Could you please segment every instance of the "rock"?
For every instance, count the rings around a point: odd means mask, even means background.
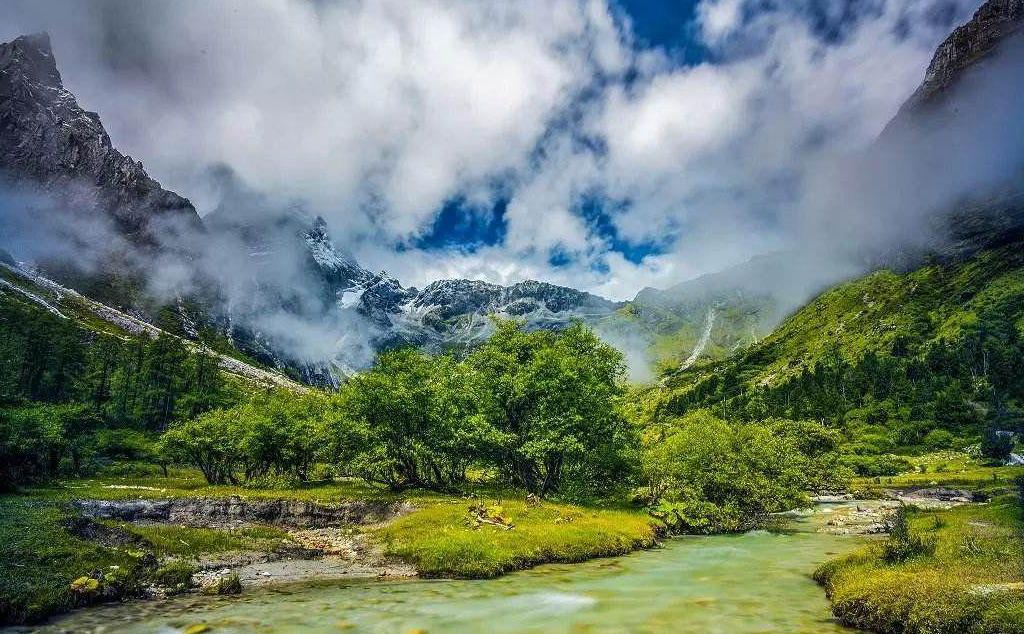
[[[153,521],[198,526],[221,526],[246,523],[267,524],[314,528],[343,525],[375,524],[384,522],[411,511],[413,507],[409,502],[378,502],[361,500],[329,504],[297,500],[247,500],[237,496],[225,498],[181,498],[165,500],[79,500],[73,504],[86,517],[132,521]]]
[[[230,571],[216,577],[211,581],[207,582],[201,586],[201,590],[204,594],[213,595],[232,595],[242,593],[242,585],[238,574]]]
[[[969,22],[955,29],[937,49],[927,70],[924,81],[904,106],[903,110],[913,110],[935,99],[955,82],[965,70],[995,50],[999,44],[1019,31],[1024,23],[1024,0],[989,0],[980,7]]]

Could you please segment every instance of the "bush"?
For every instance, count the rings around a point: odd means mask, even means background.
[[[196,570],[193,566],[183,562],[172,562],[164,565],[157,569],[150,577],[150,581],[157,585],[165,588],[169,594],[177,594],[185,592],[193,586],[192,577]]]
[[[1009,432],[998,430],[994,425],[990,425],[985,431],[983,435],[980,449],[982,456],[991,460],[1004,463],[1008,460],[1013,449],[1013,434]]]
[[[810,425],[793,424],[793,433],[781,431],[784,422],[731,425],[704,411],[696,411],[682,418],[648,430],[642,455],[642,470],[647,482],[645,496],[652,506],[651,510],[673,530],[690,533],[707,533],[748,529],[769,514],[803,505],[806,501],[804,490],[818,483],[822,466],[834,463],[834,439],[828,433],[816,438]]]
[[[63,405],[34,404],[20,407],[0,408],[0,489],[7,489],[26,482],[36,481],[55,476],[62,471],[80,474],[86,469],[92,451],[90,434],[99,422],[95,414],[82,405]]]
[[[908,520],[908,512],[906,506],[900,506],[887,523],[887,528],[889,536],[883,547],[883,560],[891,564],[904,562],[915,557],[933,555],[936,547],[934,539],[930,537],[913,534],[910,528]]]
[[[191,465],[199,469],[210,484],[235,484],[254,481],[259,488],[269,475],[278,478],[279,482],[295,483],[308,480],[310,470],[317,461],[333,458],[334,434],[329,432],[327,409],[330,399],[317,392],[299,395],[284,391],[272,393],[256,395],[246,402],[229,409],[214,409],[194,419],[173,425],[160,439],[159,452],[168,459]]]
[[[292,489],[300,487],[303,484],[299,477],[294,474],[288,473],[283,474],[266,474],[247,480],[243,486],[246,488],[256,490],[277,490]]]
[[[955,442],[955,438],[953,434],[947,430],[943,429],[934,429],[926,434],[923,439],[924,445],[930,449],[935,450],[947,449],[952,448]]]

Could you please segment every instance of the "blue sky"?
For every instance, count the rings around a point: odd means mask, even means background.
[[[670,58],[672,63],[685,66],[703,62],[707,52],[696,35],[695,11],[699,0],[616,0],[613,10],[621,13],[627,23],[638,47],[657,49]],[[497,194],[489,205],[473,204],[460,195],[445,202],[425,233],[416,237],[412,246],[427,250],[441,251],[453,249],[472,253],[483,247],[495,246],[504,241],[507,227],[504,219],[508,198]],[[663,252],[666,240],[646,240],[632,242],[619,236],[609,211],[629,204],[619,201],[612,201],[591,192],[575,201],[578,212],[596,234],[607,241],[608,248],[623,255],[628,261],[638,264],[647,256]],[[563,249],[557,247],[549,250],[549,262],[556,267],[570,265],[574,259]]]

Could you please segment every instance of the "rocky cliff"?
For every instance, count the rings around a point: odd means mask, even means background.
[[[163,188],[145,172],[141,163],[114,149],[98,115],[82,108],[72,93],[63,86],[47,33],[21,36],[0,46],[0,170],[16,180],[33,182],[62,201],[110,215],[123,233],[138,242],[154,242],[153,220],[158,219],[198,227],[200,220],[189,200]]]

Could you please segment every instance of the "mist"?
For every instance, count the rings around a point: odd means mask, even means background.
[[[824,18],[810,2],[763,3],[702,0],[690,29],[708,56],[690,64],[638,41],[618,6],[601,0],[515,3],[501,8],[433,2],[365,2],[137,3],[112,0],[93,4],[12,2],[1,39],[44,29],[50,31],[63,79],[85,108],[98,110],[117,148],[143,158],[151,175],[197,204],[205,230],[174,226],[159,230],[162,249],[136,250],[106,216],[18,185],[7,185],[0,200],[2,245],[25,261],[71,261],[87,272],[108,270],[112,261],[140,274],[150,295],[168,301],[195,294],[224,307],[222,326],[243,328],[260,344],[304,363],[363,367],[371,361],[379,329],[353,309],[343,308],[312,272],[302,233],[321,216],[338,248],[372,270],[388,269],[408,287],[461,276],[505,284],[534,278],[628,301],[643,287],[688,289],[701,275],[732,269],[731,285],[777,297],[779,319],[825,287],[881,265],[907,268],[932,252],[951,257],[978,246],[977,234],[965,241],[960,220],[965,213],[1005,222],[1024,167],[1023,52],[1019,34],[930,106],[897,113],[922,79],[936,46],[979,5],[979,0],[882,0],[826,3]],[[457,222],[502,206],[499,236],[452,246],[430,242],[447,201],[471,200]],[[648,378],[645,340],[629,332],[601,333],[625,353],[635,377]],[[763,270],[742,264],[764,253],[789,254],[790,265]],[[599,215],[587,214],[583,199],[601,200]]]

